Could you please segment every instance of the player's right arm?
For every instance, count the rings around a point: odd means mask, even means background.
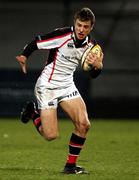
[[[67,36],[69,36],[70,38],[71,32],[71,28],[62,28],[64,29],[60,28],[62,29],[56,29],[56,30],[51,32],[44,35],[38,35],[35,40],[34,40],[25,46],[23,52],[20,54],[22,55],[16,56],[17,61],[20,63],[21,68],[24,73],[27,73],[27,69],[26,62],[28,58],[35,50],[42,49],[52,49],[60,47],[63,43],[65,39],[63,38]]]
[[[33,52],[38,49],[37,44],[35,39],[34,41],[33,41],[25,46],[25,47],[22,53],[20,54],[22,55],[16,56],[16,59],[19,63],[24,74],[25,73],[26,75],[27,71],[27,63],[26,62],[28,58],[31,54]]]

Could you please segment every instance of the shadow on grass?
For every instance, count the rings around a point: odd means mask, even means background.
[[[52,170],[48,170],[44,168],[40,167],[33,167],[35,168],[27,167],[0,167],[0,171],[3,171],[4,175],[7,171],[7,173],[14,172],[16,172],[18,174],[29,174],[27,173],[35,175],[35,174],[39,175],[38,174],[46,173],[50,175],[55,175],[53,174],[57,175],[61,175],[64,176],[68,175],[68,176],[72,175],[71,176],[75,174],[64,174],[63,171],[60,172]],[[86,174],[79,174],[82,175],[87,175],[87,176],[92,174],[92,172],[90,172]]]
[[[43,172],[45,172],[43,171],[48,172],[48,170],[40,167],[32,167],[34,168],[28,167],[0,167],[0,171],[9,172],[9,171],[14,172],[20,172],[24,173],[22,172],[31,173],[32,171],[33,174],[36,173],[38,174]]]

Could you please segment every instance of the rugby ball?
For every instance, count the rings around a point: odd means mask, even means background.
[[[93,68],[92,65],[88,64],[88,61],[87,63],[86,58],[89,52],[90,53],[91,52],[97,55],[97,57],[100,57],[102,52],[102,51],[101,47],[97,44],[95,45],[93,45],[87,48],[84,52],[81,58],[81,66],[84,71],[89,71]]]

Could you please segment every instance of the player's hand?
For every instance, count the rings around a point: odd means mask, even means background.
[[[21,55],[20,56],[16,56],[16,60],[20,63],[21,68],[24,74],[25,73],[26,75],[27,71],[27,67],[26,62],[27,58],[25,56]]]
[[[90,52],[87,56],[87,60],[88,64],[92,65],[92,66],[96,68],[94,69],[102,69],[103,67],[103,59],[104,55],[102,52],[99,58],[97,55],[97,54]]]

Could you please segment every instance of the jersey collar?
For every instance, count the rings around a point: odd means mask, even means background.
[[[90,40],[89,36],[87,36],[82,40],[77,39],[74,31],[74,27],[72,25],[71,29],[73,33],[72,32],[72,37],[76,48],[82,47],[88,44],[89,42],[89,38]]]

